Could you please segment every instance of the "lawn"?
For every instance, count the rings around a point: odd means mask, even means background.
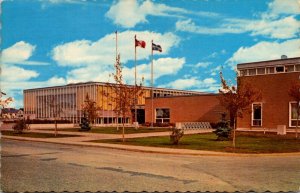
[[[200,134],[184,135],[180,141],[179,145],[171,145],[169,138],[169,136],[160,137],[156,137],[138,138],[128,139],[123,143],[122,143],[121,139],[106,140],[102,140],[94,141],[92,142],[104,143],[124,144],[129,145],[134,145],[147,146],[158,147],[177,148],[182,149],[205,150],[223,152],[250,153],[272,153],[295,152],[300,152],[300,139],[297,140],[291,137],[287,136],[278,136],[273,134],[269,134],[255,133],[256,134],[249,133],[239,132],[237,138],[235,151],[232,147],[232,141],[217,141],[216,135],[212,133]]]
[[[158,132],[162,132],[171,131],[171,128],[157,128],[141,127],[137,129],[136,129],[133,127],[125,127],[125,134],[141,133]],[[122,134],[122,126],[121,128],[120,126],[118,131],[116,127],[91,127],[93,128],[89,131],[85,131],[85,132],[90,133],[95,133],[112,134]],[[66,129],[58,129],[58,131],[63,131],[78,132],[79,130],[79,128],[68,128]],[[44,128],[43,130],[45,130]]]
[[[71,137],[75,137],[79,135],[71,135],[61,134],[57,134],[55,137],[54,133],[40,133],[28,132],[24,132],[20,134],[18,133],[13,132],[15,131],[1,131],[1,133],[2,135],[11,136],[29,137],[36,138],[54,138]]]

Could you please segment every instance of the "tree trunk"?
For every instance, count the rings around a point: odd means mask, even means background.
[[[122,131],[122,140],[124,144],[125,140],[125,134],[124,121],[124,117],[121,119],[123,119],[122,122],[122,128],[123,126]]]
[[[296,140],[298,137],[298,123],[300,110],[299,105],[299,101],[298,103],[297,116],[297,120],[295,132],[296,136]]]
[[[236,116],[233,120],[233,147],[235,151],[236,143]]]
[[[55,118],[55,138],[57,135],[57,120]]]

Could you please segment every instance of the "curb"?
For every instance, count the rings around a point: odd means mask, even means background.
[[[3,136],[2,134],[1,138],[4,139],[14,140],[25,141],[39,142],[44,143],[48,143],[66,145],[73,145],[85,147],[96,147],[113,149],[120,150],[130,151],[134,152],[155,153],[174,155],[178,155],[201,156],[223,156],[246,157],[262,157],[283,156],[287,157],[292,156],[300,156],[300,152],[282,153],[271,153],[251,154],[247,153],[243,154],[223,152],[217,152],[201,150],[187,150],[190,151],[195,151],[193,152],[182,152],[186,149],[177,149],[165,148],[165,150],[161,149],[158,149],[158,147],[137,146],[133,145],[122,145],[116,144],[100,143],[86,142],[82,141],[78,142],[70,142],[68,143],[53,141],[40,140],[35,138],[16,137],[8,136]]]

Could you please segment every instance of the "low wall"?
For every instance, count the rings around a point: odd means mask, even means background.
[[[55,126],[55,124],[53,123],[51,124],[30,124],[30,129],[45,129],[54,128]],[[74,126],[74,124],[72,123],[68,124],[57,124],[57,128],[61,129],[66,128],[73,128]]]

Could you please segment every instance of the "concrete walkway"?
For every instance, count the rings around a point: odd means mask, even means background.
[[[41,142],[62,144],[69,145],[89,146],[94,147],[98,147],[118,149],[124,150],[141,152],[160,153],[168,154],[189,155],[195,155],[202,156],[200,155],[217,156],[253,156],[290,156],[300,156],[300,152],[298,153],[283,153],[261,154],[241,154],[220,152],[208,151],[201,150],[179,149],[173,148],[153,147],[145,146],[127,145],[119,144],[101,143],[89,142],[94,140],[113,139],[121,139],[123,135],[119,134],[113,134],[91,133],[84,132],[64,131],[58,131],[58,134],[77,135],[76,137],[70,137],[48,138],[33,138],[29,137],[9,136],[1,135],[1,138],[6,139],[20,140],[29,141]],[[152,133],[145,133],[125,134],[125,140],[131,138],[151,137],[156,136],[169,136],[171,132],[154,132]],[[185,134],[191,134],[212,132],[212,129],[204,129],[202,130],[191,130],[185,131]],[[52,133],[54,136],[54,131],[48,130],[30,130],[25,132],[44,133]],[[9,129],[2,129],[0,130],[11,130]]]

